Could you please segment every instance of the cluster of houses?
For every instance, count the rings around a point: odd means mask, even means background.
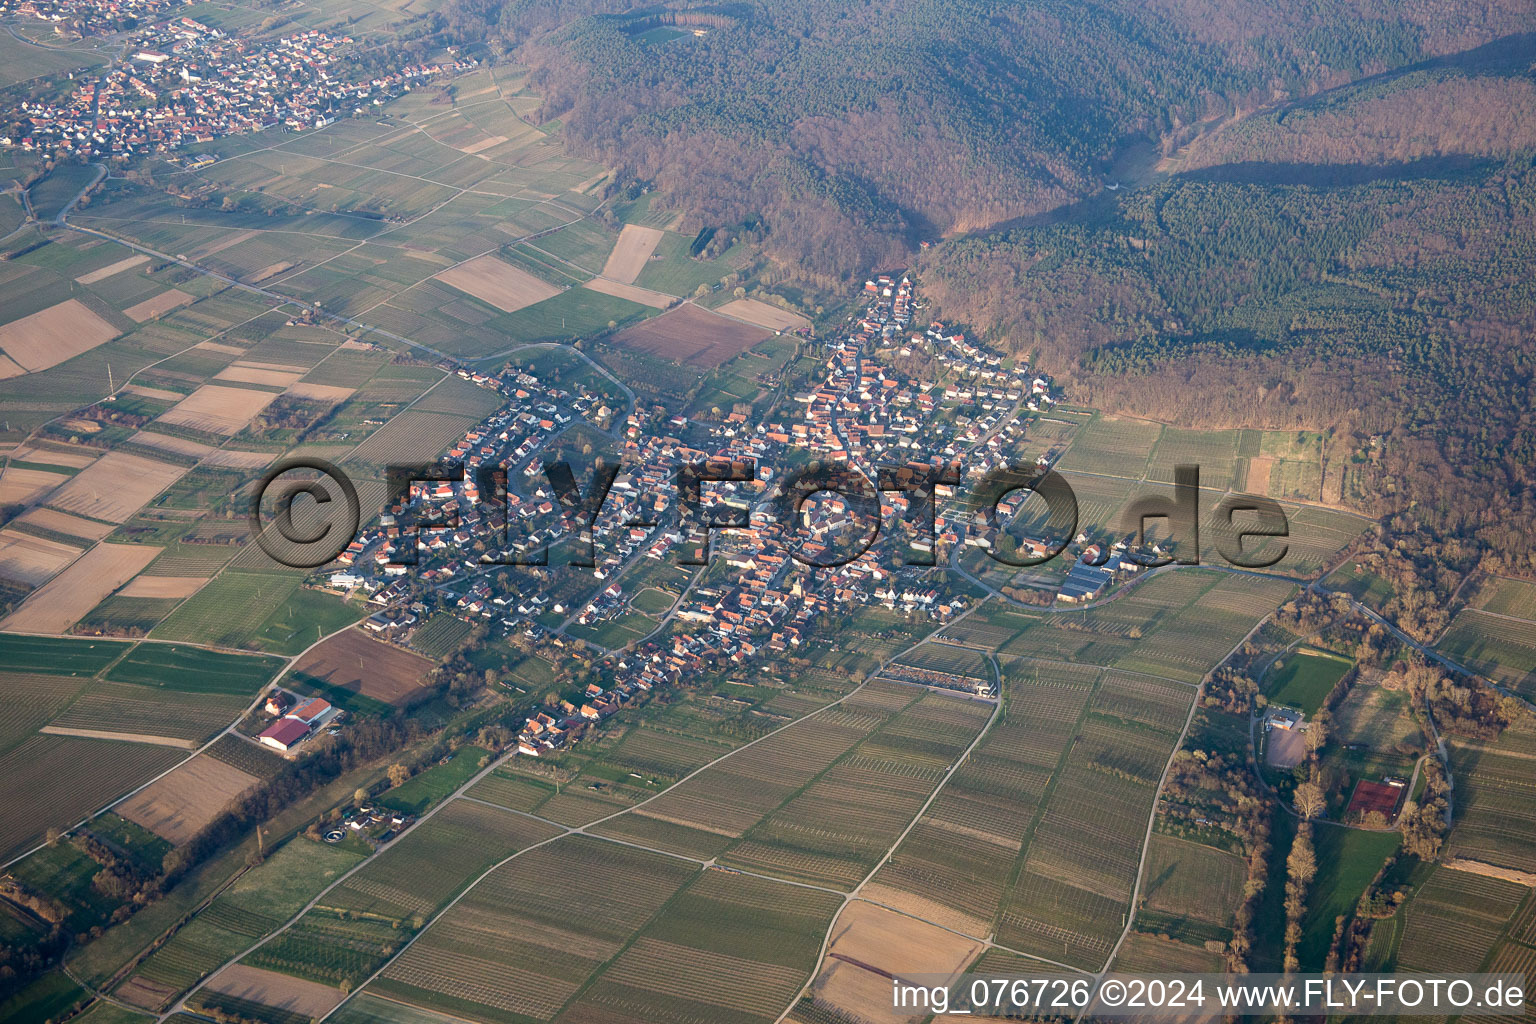
[[[0,143],[61,157],[122,158],[173,151],[185,145],[280,126],[296,130],[322,127],[335,119],[381,105],[422,79],[471,67],[468,61],[404,66],[370,78],[355,78],[345,73],[349,37],[309,30],[269,42],[242,40],[183,15],[135,33],[127,43],[126,56],[99,74],[82,74],[66,100],[23,101],[20,137],[0,139]],[[206,155],[187,162],[193,168],[213,161]]]
[[[114,31],[155,19],[177,4],[171,0],[0,0],[0,16],[15,15],[51,23],[58,35],[68,38]]]
[[[710,461],[738,479],[709,481],[699,491],[706,517],[746,516],[747,527],[712,532],[711,561],[731,569],[690,587],[672,611],[672,627],[602,662],[606,692],[596,689],[582,705],[546,709],[529,718],[518,740],[522,754],[537,755],[561,748],[592,723],[658,687],[678,684],[712,669],[744,665],[764,651],[786,651],[808,641],[819,618],[851,607],[877,605],[943,622],[964,609],[966,600],[904,562],[893,546],[933,551],[962,543],[971,525],[939,505],[932,540],[888,527],[911,510],[910,494],[894,490],[879,493],[883,538],[864,555],[830,567],[841,539],[861,532],[860,513],[841,497],[824,493],[805,503],[795,523],[780,522],[774,500],[781,470],[812,455],[825,463],[853,465],[873,480],[878,466],[962,474],[1005,457],[1022,434],[1026,410],[1051,404],[1051,381],[1022,365],[1011,365],[939,323],[915,333],[910,322],[920,307],[909,277],[873,279],[869,307],[849,320],[844,336],[822,343],[823,365],[812,386],[771,421],[752,424],[740,413],[712,423],[641,409],[614,410],[604,396],[577,386],[555,386],[524,370],[464,375],[507,396],[508,405],[466,433],[448,454],[454,479],[418,482],[343,554],[334,585],[366,588],[381,609],[368,628],[403,641],[427,607],[402,608],[423,584],[437,587],[464,617],[485,619],[496,636],[519,631],[564,647],[566,626],[542,626],[530,621],[552,611],[569,624],[593,625],[631,610],[623,573],[645,561],[697,554],[697,538],[686,535],[676,507],[676,474],[680,464]],[[622,468],[593,525],[596,587],[570,606],[560,573],[498,574],[494,584],[480,572],[485,565],[475,546],[527,561],[582,526],[561,507],[543,465],[578,419],[608,436],[622,455]],[[880,358],[922,345],[939,379],[913,379]],[[474,471],[503,466],[506,494],[484,495]],[[976,679],[935,683],[978,692]],[[1009,517],[1024,497],[1014,495],[1000,507]],[[940,485],[934,495],[942,503],[956,488]]]
[[[607,691],[595,684],[588,684],[579,706],[568,700],[559,701],[558,706],[539,711],[528,717],[518,735],[518,754],[526,756],[538,756],[563,749],[582,734],[591,724],[605,720],[619,710],[651,692],[653,684],[642,679],[622,681]]]
[[[265,703],[265,711],[277,719],[259,734],[258,741],[263,745],[288,755],[307,738],[337,719],[341,712],[322,697],[303,699],[275,687]]]

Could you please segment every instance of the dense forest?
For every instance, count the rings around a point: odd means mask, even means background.
[[[467,40],[482,40],[531,64],[545,120],[559,119],[576,150],[617,166],[631,179],[654,183],[698,228],[765,218],[770,250],[790,272],[825,285],[875,264],[900,261],[919,241],[987,228],[1059,207],[1102,190],[1120,155],[1137,146],[1173,149],[1234,110],[1250,110],[1474,47],[1536,26],[1529,5],[1511,0],[1432,0],[1406,5],[1380,0],[1284,0],[1280,3],[1104,0],[1067,4],[1045,0],[916,0],[849,5],[809,0],[639,7],[617,0],[454,0],[443,16],[450,31]]]
[[[916,266],[941,315],[973,324],[1006,351],[1034,356],[1086,404],[1192,426],[1306,429],[1323,432],[1329,460],[1350,466],[1350,485],[1322,495],[1379,517],[1385,528],[1357,553],[1394,582],[1393,612],[1406,628],[1427,633],[1441,623],[1436,609],[1471,567],[1534,573],[1536,428],[1530,408],[1536,243],[1536,6],[1526,0],[1278,0],[1087,0],[924,0],[856,5],[800,0],[639,7],[619,0],[453,0],[442,15],[447,30],[528,62],[546,121],[559,120],[572,147],[620,168],[620,182],[652,184],[692,229],[750,223],[784,276],[836,291],[873,266]],[[919,256],[917,241],[942,241]]]

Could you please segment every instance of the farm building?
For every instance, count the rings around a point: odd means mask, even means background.
[[[1071,570],[1062,585],[1057,596],[1060,601],[1071,603],[1090,601],[1101,595],[1111,582],[1112,575],[1106,567],[1094,566],[1080,560]]]
[[[313,726],[328,715],[332,709],[332,705],[327,701],[321,698],[314,698],[290,712],[286,717],[303,723],[307,728]]]
[[[1300,729],[1304,717],[1303,713],[1295,709],[1285,707],[1275,706],[1270,708],[1266,716],[1266,727],[1281,729],[1287,731],[1295,731]]]
[[[304,722],[292,717],[287,717],[275,723],[260,734],[259,741],[263,744],[283,752],[287,752],[310,733],[309,726]]]

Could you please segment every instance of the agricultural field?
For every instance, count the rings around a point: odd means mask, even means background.
[[[6,359],[0,366],[0,376],[7,377],[44,370],[90,350],[118,336],[119,330],[77,299],[69,299],[57,305],[0,325],[0,351]]]
[[[492,253],[456,266],[437,275],[436,279],[506,312],[513,312],[559,294],[561,289],[544,281],[530,273],[503,261]]]
[[[707,857],[716,855],[806,787],[867,736],[875,732],[897,712],[916,701],[921,691],[871,685],[816,716],[793,724],[711,766],[636,810],[602,826],[600,832],[624,838],[635,829],[650,829],[654,821],[673,828],[651,837],[649,844],[670,852]]]
[[[363,868],[323,898],[319,909],[406,921],[414,915],[434,913],[484,870],[513,853],[560,834],[561,829],[538,819],[487,806],[475,800],[455,800],[382,851]],[[432,871],[422,870],[429,863]]]
[[[1490,576],[1480,581],[1468,602],[1469,607],[1492,614],[1503,615],[1536,621],[1536,584],[1526,581],[1494,576]]]
[[[191,839],[216,817],[230,803],[259,783],[259,779],[224,761],[205,754],[199,754],[114,807],[115,813],[177,846]]]
[[[96,675],[134,647],[131,642],[91,639],[37,637],[0,633],[0,659],[9,671],[78,677]]]
[[[436,662],[440,662],[457,650],[473,629],[472,625],[464,620],[446,612],[440,612],[416,629],[410,640],[411,646]]]
[[[434,663],[427,659],[385,642],[373,639],[359,629],[349,629],[335,635],[309,650],[293,667],[288,678],[290,682],[320,693],[346,707],[351,701],[363,708],[402,703],[421,691]]]
[[[597,1012],[637,1020],[700,1020],[771,1023],[794,998],[811,973],[820,944],[840,901],[829,893],[787,887],[767,880],[715,871],[703,871],[675,897],[564,1011],[564,1018],[575,1020]]]
[[[1527,697],[1536,696],[1536,621],[1500,617],[1481,611],[1466,609],[1457,614],[1447,631],[1436,646],[1443,653]]]
[[[34,734],[77,696],[87,683],[80,677],[0,672],[0,691],[7,696],[0,712],[0,751],[7,750]]]
[[[45,633],[63,633],[98,605],[100,601],[139,572],[161,552],[159,548],[137,545],[99,544],[77,559],[55,577],[34,592],[0,624],[0,628],[22,632]]]
[[[306,905],[316,894],[363,859],[356,852],[295,837],[256,868],[244,874],[166,943],[152,953],[114,993],[120,1000],[149,1009],[157,1009],[289,919]]]
[[[1149,846],[1142,887],[1144,903],[1137,924],[1142,929],[1205,939],[1205,929],[1212,927],[1228,934],[1235,911],[1242,902],[1247,869],[1243,860],[1231,853],[1164,835],[1154,835]]]
[[[1449,839],[1449,854],[1528,872],[1536,871],[1536,777],[1531,770],[1532,755],[1536,750],[1536,729],[1528,721],[1508,727],[1496,744],[1457,740],[1451,744],[1451,767],[1456,783],[1455,812],[1457,821]]]
[[[54,508],[86,517],[118,523],[124,522],[144,505],[187,472],[186,467],[114,450],[103,456],[77,474],[50,496],[49,503]]]
[[[367,991],[433,1010],[499,1024],[523,1024],[527,1019],[549,1020],[663,908],[700,869],[684,861],[588,837],[571,835],[506,862],[473,888],[384,971]],[[571,902],[550,899],[549,881],[558,877],[587,880],[589,886],[602,886],[602,900]]]
[[[0,818],[0,863],[14,857],[41,841],[48,827],[69,827],[131,789],[164,772],[186,757],[186,751],[160,745],[120,742],[56,735],[35,735],[0,754],[0,770],[11,785],[7,814]]]
[[[1398,914],[1400,922],[1393,966],[1398,971],[1420,973],[1477,972],[1529,890],[1513,883],[1440,866],[1433,873]]]
[[[144,643],[140,645],[113,666],[103,677],[110,681],[157,687],[189,693],[222,694],[252,698],[275,674],[282,664],[278,659],[267,656],[232,654],[173,644]]]
[[[686,303],[660,316],[621,331],[610,340],[613,345],[634,349],[653,356],[702,367],[718,366],[769,336],[769,331],[720,316],[690,303]]]
[[[664,234],[660,229],[632,224],[625,224],[622,229],[612,251],[607,258],[601,272],[601,276],[621,284],[633,284],[652,256]]]
[[[839,913],[827,952],[812,985],[816,1008],[825,1007],[837,1015],[831,1019],[869,1021],[873,1024],[898,1024],[922,1020],[926,1013],[899,1015],[892,1010],[890,976],[946,978],[951,985],[983,949],[982,941],[961,936],[934,926],[861,901],[854,901]],[[803,1006],[797,1009],[796,1020],[817,1021],[819,1016],[802,1016]]]
[[[1155,423],[1127,418],[1100,415],[1094,418],[1077,434],[1059,468],[1131,479],[1141,479],[1162,433],[1162,427]]]
[[[80,695],[42,730],[49,733],[130,740],[193,748],[202,740],[232,723],[246,708],[254,694],[180,692],[171,699],[157,687],[102,681],[89,684]]]
[[[761,822],[719,858],[725,865],[836,888],[852,888],[872,871],[993,713],[992,704],[930,693],[906,708]]]
[[[1003,716],[950,779],[907,837],[862,892],[871,898],[971,935],[988,934],[1006,893],[1008,881],[1100,677],[1098,670],[1027,662],[1004,661]]]
[[[231,570],[222,573],[182,604],[151,633],[155,639],[181,640],[227,647],[250,647],[266,622],[282,608],[299,589],[301,578],[293,572],[275,573],[256,573]]]

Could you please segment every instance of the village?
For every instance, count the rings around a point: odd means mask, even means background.
[[[823,491],[804,503],[796,525],[778,521],[772,504],[777,478],[808,456],[876,476],[876,466],[898,464],[913,472],[953,471],[958,484],[937,486],[936,499],[956,499],[965,483],[1002,464],[1024,436],[1027,415],[1055,402],[1049,378],[1021,363],[1005,368],[1001,359],[941,323],[913,331],[914,284],[908,276],[881,275],[866,284],[867,309],[850,318],[846,335],[823,344],[824,368],[814,387],[793,395],[785,416],[752,426],[738,413],[712,424],[638,408],[622,417],[609,398],[585,386],[552,386],[524,368],[493,375],[460,369],[459,376],[506,396],[508,405],[466,433],[446,455],[445,480],[417,480],[343,552],[326,581],[335,589],[364,592],[380,609],[363,624],[380,637],[405,644],[433,609],[426,588],[465,620],[485,622],[492,638],[516,635],[562,648],[585,643],[564,633],[570,624],[587,626],[624,615],[634,595],[625,589],[625,574],[642,563],[699,554],[674,501],[677,466],[707,461],[738,479],[711,481],[700,489],[703,511],[720,523],[733,517],[745,527],[710,532],[710,560],[651,636],[603,655],[603,686],[589,685],[584,702],[562,701],[527,718],[517,748],[528,757],[561,750],[591,725],[660,688],[801,646],[826,614],[870,604],[942,624],[962,612],[972,597],[916,562],[939,566],[963,545],[986,546],[1025,503],[1019,493],[1002,501],[996,523],[937,504],[932,540],[891,530],[860,556],[835,565],[840,537],[860,532],[848,500]],[[556,564],[583,531],[580,516],[562,506],[543,470],[565,434],[574,427],[606,436],[622,455],[621,469],[591,528],[594,578],[607,584],[573,602],[544,576],[487,573],[493,564]],[[1123,558],[1125,542],[1086,544],[1057,596],[1064,603],[1091,600],[1138,565]],[[918,348],[932,354],[932,365],[943,381],[903,377],[887,358]],[[891,523],[911,511],[909,493],[893,490],[880,496],[880,518]],[[482,494],[486,467],[505,467],[504,492]],[[972,690],[976,681],[925,678],[911,683]],[[533,620],[551,612],[565,621],[554,628]],[[967,411],[940,417],[940,407]]]
[[[135,32],[126,43],[125,57],[96,77],[81,73],[66,100],[23,100],[18,104],[20,135],[0,137],[0,144],[61,158],[128,160],[152,154],[167,154],[191,144],[278,127],[296,130],[320,128],[337,118],[372,111],[422,80],[472,67],[472,61],[410,65],[366,78],[346,74],[349,38],[311,29],[269,43],[241,39],[184,16]],[[217,157],[206,153],[184,159],[190,170],[214,161]]]

